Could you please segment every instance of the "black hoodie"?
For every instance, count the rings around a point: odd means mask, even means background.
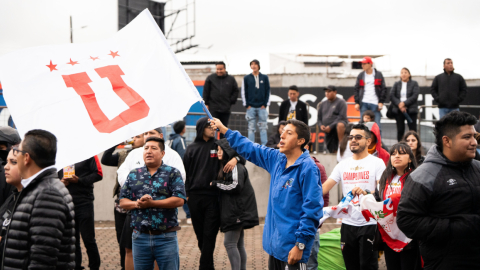
[[[427,154],[424,163],[408,176],[403,189],[397,212],[397,224],[399,228],[406,236],[415,240],[419,240],[420,252],[425,264],[425,269],[479,269],[480,260],[480,162],[475,160],[463,163],[453,162],[447,159],[434,145]]]
[[[185,187],[187,198],[190,194],[219,195],[216,189],[209,184],[217,178],[216,177],[220,164],[217,155],[217,147],[215,143],[215,138],[211,138],[207,141],[203,140],[204,129],[209,124],[207,116],[197,120],[196,127],[197,135],[193,143],[187,146],[183,161],[186,172],[186,180]]]

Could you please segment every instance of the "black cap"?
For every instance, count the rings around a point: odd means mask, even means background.
[[[329,85],[323,89],[326,90],[337,91],[335,86],[333,85]]]

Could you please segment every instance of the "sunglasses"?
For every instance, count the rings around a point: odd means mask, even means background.
[[[13,152],[14,156],[15,156],[19,153],[25,154],[28,152],[21,150],[19,150],[18,147],[14,147],[12,148]]]
[[[362,139],[363,138],[368,139],[368,137],[358,134],[356,135],[351,135],[347,136],[348,141],[351,141],[354,137],[356,141],[358,141]]]

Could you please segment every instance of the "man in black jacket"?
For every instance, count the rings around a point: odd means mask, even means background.
[[[17,130],[7,126],[8,127],[0,127],[0,160],[1,158],[0,165],[0,205],[2,205],[5,201],[11,194],[14,189],[12,185],[7,184],[6,181],[4,167],[7,161],[7,157],[10,150],[12,146],[18,144],[21,140]]]
[[[205,104],[213,116],[228,123],[230,115],[231,106],[235,104],[237,100],[239,91],[237,83],[234,77],[229,75],[226,71],[226,66],[224,62],[216,62],[216,73],[209,75],[205,81],[203,92],[203,97]]]
[[[200,265],[199,269],[214,269],[213,254],[214,252],[216,239],[220,225],[220,216],[218,190],[210,184],[216,179],[220,165],[217,155],[217,145],[215,144],[214,131],[209,124],[207,116],[198,120],[196,124],[197,135],[195,141],[187,147],[183,160],[186,172],[186,179],[185,188],[187,197],[187,201],[191,214],[192,223],[197,237],[199,249],[201,250]],[[232,158],[224,167],[226,173],[232,171],[238,161],[243,159],[237,156]]]
[[[381,111],[386,98],[387,91],[384,78],[381,72],[373,68],[373,62],[371,57],[364,57],[361,62],[363,71],[358,75],[354,89],[355,109],[361,112],[361,119],[363,119],[363,115],[365,111],[370,110],[375,113],[375,121],[381,130]]]
[[[23,188],[17,203],[14,208],[10,226],[6,234],[4,252],[1,269],[75,269],[75,250],[74,207],[72,199],[67,189],[59,180],[54,166],[55,162],[57,143],[56,137],[48,131],[40,130],[32,130],[26,133],[23,141],[18,148],[14,148],[13,152],[17,159],[19,172],[22,179]]]
[[[425,269],[478,269],[480,264],[480,162],[472,159],[475,157],[477,142],[474,137],[475,131],[473,126],[477,123],[477,119],[469,113],[455,111],[446,115],[435,124],[436,145],[430,149],[423,164],[410,174],[405,182],[397,214],[397,223],[399,228],[408,237],[419,241],[421,255],[425,264]]]
[[[460,74],[454,73],[453,61],[449,58],[444,59],[444,72],[440,74],[435,77],[432,83],[431,90],[432,97],[434,98],[434,101],[438,103],[440,118],[441,118],[450,112],[455,110],[459,110],[459,104],[465,99],[467,92],[467,88],[466,83],[464,79]]]
[[[293,85],[289,87],[288,94],[289,99],[282,102],[279,111],[279,121],[287,121],[291,119],[295,119],[303,122],[308,125],[309,115],[307,109],[307,107],[305,103],[299,100],[299,91],[297,85]]]
[[[71,195],[75,206],[75,235],[76,239],[75,246],[75,270],[85,269],[81,266],[82,260],[82,255],[80,243],[80,234],[84,243],[89,260],[89,268],[93,270],[98,270],[101,263],[98,249],[95,238],[94,211],[94,192],[93,194],[94,183],[103,179],[103,175],[100,163],[97,156],[95,156],[74,165],[75,174],[70,177],[65,177],[63,169],[58,172],[58,176],[67,188]]]

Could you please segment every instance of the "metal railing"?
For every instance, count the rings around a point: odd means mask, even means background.
[[[421,105],[419,106],[418,107],[418,111],[417,118],[418,122],[417,127],[417,132],[420,137],[421,135],[421,123],[424,122],[435,122],[439,120],[427,119],[423,119],[421,118],[421,114],[424,108],[438,108],[438,105]],[[463,108],[480,109],[480,105],[461,105],[458,107]]]

